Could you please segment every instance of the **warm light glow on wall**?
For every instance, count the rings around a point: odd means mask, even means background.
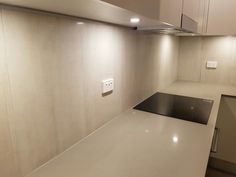
[[[171,37],[169,35],[165,35],[162,37],[161,50],[160,52],[165,55],[169,54],[167,53],[170,52],[171,46]]]
[[[177,38],[170,35],[159,35],[158,34],[157,39],[159,42],[155,44],[155,52],[154,56],[157,58],[159,58],[159,60],[155,60],[154,66],[155,65],[157,69],[158,67],[158,72],[157,79],[161,89],[165,86],[163,85],[162,87],[161,83],[165,83],[166,80],[172,80],[174,76],[177,71],[177,62],[178,52],[174,46],[177,44]],[[173,39],[176,38],[176,40]],[[168,71],[168,75],[167,73]]]
[[[233,36],[226,36],[224,39],[223,44],[227,47],[231,47],[231,45],[233,41]]]

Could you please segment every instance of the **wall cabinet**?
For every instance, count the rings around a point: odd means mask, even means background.
[[[176,27],[185,29],[196,32],[200,34],[213,35],[236,35],[236,21],[231,19],[236,15],[235,6],[236,8],[236,0],[174,0],[102,0],[114,5],[131,11],[153,20],[164,22],[168,23]]]
[[[128,0],[130,1],[124,0],[102,0],[106,2],[114,5],[134,12],[149,18],[163,22],[168,23],[176,27],[185,29],[196,32],[201,33],[203,32],[203,26],[204,19],[207,14],[205,11],[208,8],[205,8],[206,2],[210,0],[144,0]]]
[[[205,34],[207,33],[208,17],[209,6],[210,0],[200,0],[199,9],[199,16],[198,25],[199,23],[198,28],[198,32],[201,34]]]
[[[172,24],[173,25],[176,27],[181,27],[182,8],[183,1],[184,0],[160,0],[160,15],[159,13],[160,19],[161,21]]]
[[[193,20],[197,22],[199,22],[200,18],[199,20],[200,16],[200,2],[202,1],[198,0],[184,0],[183,3],[183,14],[189,17]]]
[[[207,34],[212,35],[235,35],[236,33],[236,22],[234,19],[234,18],[236,14],[235,7],[236,9],[236,0],[210,0],[210,4],[208,20]]]
[[[169,23],[177,27],[180,27],[181,25],[182,4],[182,0],[133,0],[102,0],[104,1],[114,5],[134,12],[144,16],[152,19],[157,20],[164,22]]]

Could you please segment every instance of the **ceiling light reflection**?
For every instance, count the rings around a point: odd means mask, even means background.
[[[83,25],[85,23],[83,22],[77,22],[77,25]]]
[[[139,23],[140,21],[140,19],[136,17],[132,18],[130,20],[131,23]]]
[[[177,143],[179,140],[177,136],[173,136],[173,137],[172,139],[174,143]]]

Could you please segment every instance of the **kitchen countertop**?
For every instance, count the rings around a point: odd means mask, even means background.
[[[177,119],[167,118],[164,116],[154,114],[131,109],[123,113],[66,151],[32,173],[28,177],[204,177],[208,161],[214,129],[220,102],[221,94],[232,95],[236,95],[236,88],[229,86],[214,85],[189,82],[176,82],[164,90],[159,90],[162,92],[195,97],[214,100],[214,102],[208,125],[204,125]]]

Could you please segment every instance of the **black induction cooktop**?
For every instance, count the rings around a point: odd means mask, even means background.
[[[153,95],[141,103],[134,107],[134,109],[140,110],[148,112],[166,116],[184,120],[198,123],[205,124],[205,126],[208,122],[212,107],[214,101],[210,100],[202,99],[190,97],[174,95],[170,94],[160,93],[158,92]]]

